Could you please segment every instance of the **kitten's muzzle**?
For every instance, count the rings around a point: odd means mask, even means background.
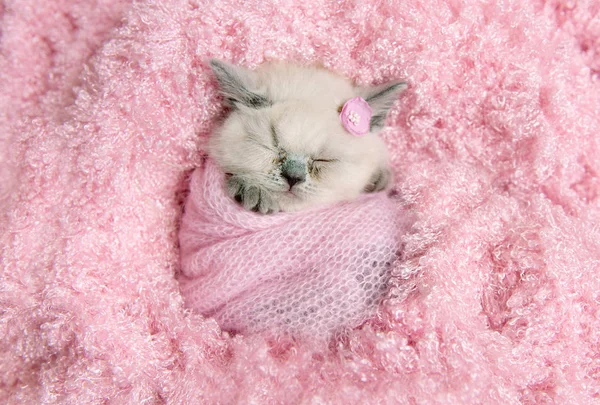
[[[302,182],[306,181],[306,165],[304,162],[294,159],[286,159],[283,163],[281,169],[281,176],[286,180],[290,187],[290,189],[295,185]]]

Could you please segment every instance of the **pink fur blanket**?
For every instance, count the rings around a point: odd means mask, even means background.
[[[416,1],[386,2],[371,0],[340,2],[153,0],[42,1],[1,0],[0,17],[0,402],[12,404],[46,403],[215,404],[251,403],[548,404],[600,403],[600,7],[597,0]],[[388,297],[369,321],[328,344],[255,334],[230,335],[221,331],[216,321],[185,309],[177,278],[180,268],[177,234],[190,171],[201,163],[205,142],[221,110],[215,84],[204,61],[211,56],[253,67],[271,58],[320,63],[365,85],[405,77],[411,85],[392,111],[382,135],[390,147],[398,194],[417,219],[404,242],[404,259],[393,267]]]

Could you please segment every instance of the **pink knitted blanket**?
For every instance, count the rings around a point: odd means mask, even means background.
[[[172,0],[0,0],[0,403],[17,404],[319,404],[600,404],[600,7],[598,0],[295,1]],[[321,212],[323,223],[361,227],[361,232],[342,232],[350,257],[373,229],[351,220],[363,210],[382,221],[381,242],[364,246],[368,258],[380,248],[389,255],[395,237],[402,256],[390,265],[384,298],[375,312],[346,313],[344,333],[331,340],[278,337],[259,331],[229,334],[241,326],[265,325],[250,296],[261,291],[237,278],[216,279],[210,255],[220,244],[207,244],[190,263],[207,272],[197,287],[206,296],[226,288],[236,306],[220,306],[221,295],[202,313],[188,309],[179,281],[189,269],[181,262],[178,236],[187,194],[209,201],[216,188],[196,187],[205,143],[222,111],[217,88],[206,62],[211,56],[251,67],[272,59],[321,64],[366,85],[404,77],[410,85],[390,114],[381,135],[390,149],[398,199],[376,196]],[[294,219],[268,218],[242,232],[244,215],[232,209],[214,211],[235,221],[228,231],[245,241],[293,226]],[[409,234],[392,220],[402,206],[415,215]],[[262,312],[273,327],[286,329],[284,313]],[[353,283],[348,291],[359,291],[358,262]],[[343,221],[332,220],[337,209],[344,213]],[[276,250],[289,252],[280,239]],[[300,273],[289,284],[297,289]],[[239,276],[242,267],[229,266]]]
[[[265,330],[286,333],[311,340],[326,339],[347,327],[356,326],[373,312],[385,296],[391,269],[401,253],[401,237],[408,229],[408,215],[383,192],[356,201],[307,212],[266,216],[246,211],[227,196],[223,182],[225,175],[209,160],[193,173],[179,235],[182,273],[180,280],[182,293],[188,307],[216,319],[224,330],[253,333]]]

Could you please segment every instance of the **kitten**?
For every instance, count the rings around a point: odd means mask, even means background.
[[[264,213],[283,211],[297,211],[335,202],[356,198],[360,193],[382,191],[392,182],[386,147],[376,133],[382,128],[388,111],[406,85],[403,81],[367,88],[354,87],[350,81],[321,68],[279,63],[262,65],[256,72],[213,59],[211,66],[231,111],[210,142],[210,153],[227,175],[227,192],[247,209]],[[339,112],[346,101],[360,95],[372,109],[369,132],[362,136],[354,136],[343,128]]]

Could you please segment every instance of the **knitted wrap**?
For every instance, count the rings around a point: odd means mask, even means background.
[[[397,260],[399,233],[402,229],[402,209],[397,201],[383,193],[367,195],[355,201],[300,213],[284,213],[266,216],[244,210],[226,195],[223,183],[224,176],[212,162],[207,161],[193,172],[179,236],[182,262],[182,271],[179,278],[182,293],[188,307],[216,319],[224,330],[236,332],[259,332],[268,328],[304,337],[325,338],[342,329],[360,324],[374,311],[385,293],[391,265]]]

